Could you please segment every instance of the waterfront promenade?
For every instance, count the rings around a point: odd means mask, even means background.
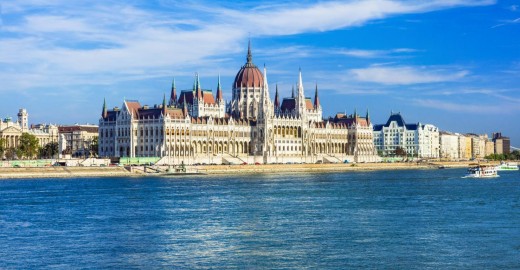
[[[190,170],[194,170],[204,174],[228,174],[275,173],[294,173],[317,172],[361,171],[388,170],[421,169],[438,169],[440,165],[446,168],[468,167],[471,162],[466,162],[443,162],[421,163],[367,163],[345,164],[279,164],[257,165],[214,165],[186,166]],[[11,168],[0,168],[0,179],[21,178],[47,178],[62,177],[66,178],[87,177],[93,177],[142,176],[147,175],[143,166],[125,167],[33,167]],[[168,168],[164,166],[160,167],[153,167],[163,171]],[[489,164],[498,164],[496,163],[490,162]]]

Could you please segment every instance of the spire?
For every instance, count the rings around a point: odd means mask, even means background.
[[[302,77],[301,66],[299,69],[299,74],[298,83],[297,88],[298,86],[298,97],[303,100],[305,99],[304,95],[303,91],[304,92],[303,88]]]
[[[268,98],[269,100],[268,80],[267,82],[267,72],[265,64],[264,63],[264,68],[263,72],[264,82],[263,81],[264,87],[264,91],[263,96],[262,98],[267,100]]]
[[[280,103],[278,90],[278,86],[276,83],[276,88],[275,97],[274,104],[275,108],[279,108],[280,107]]]
[[[166,99],[166,95],[164,94],[163,95],[162,109],[164,114],[165,114],[167,107]]]
[[[368,124],[370,123],[369,116],[369,109],[367,108],[366,116],[366,120]]]
[[[315,94],[314,101],[314,106],[316,110],[319,106],[320,108],[320,103],[318,95],[318,87],[316,82]]]
[[[357,118],[357,110],[355,107],[354,112],[354,118]]]
[[[196,81],[195,85],[196,95],[198,99],[202,99],[202,94],[200,82],[199,78],[199,74],[197,72],[196,75]]]
[[[218,104],[221,101],[223,101],[221,85],[220,78],[220,73],[218,76],[218,82],[216,96],[216,100]]]
[[[247,61],[247,64],[253,64],[252,60],[251,45],[251,41],[249,38],[248,45]]]
[[[292,91],[291,98],[295,98],[294,89],[294,84],[292,87]]]
[[[106,104],[106,99],[104,98],[103,106],[102,115],[103,118],[106,118],[108,114]]]
[[[297,113],[300,115],[304,115],[306,111],[306,102],[304,92],[303,84],[302,79],[302,75],[301,68],[299,68],[299,73],[298,82],[297,89],[298,87],[297,100]]]
[[[169,105],[171,106],[176,105],[177,101],[176,87],[175,84],[175,78],[173,78],[171,90]]]

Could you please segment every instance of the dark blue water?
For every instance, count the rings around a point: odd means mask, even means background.
[[[489,180],[460,179],[465,170],[442,170],[392,171],[309,174],[277,174],[167,178],[95,178],[71,179],[0,180],[0,268],[12,269],[45,268],[126,268],[159,268],[322,269],[371,268],[416,269],[463,268],[467,269],[520,268],[520,172],[504,172],[500,178]]]

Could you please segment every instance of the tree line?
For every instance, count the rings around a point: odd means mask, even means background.
[[[520,160],[520,152],[519,150],[515,150],[510,153],[506,154],[492,154],[485,157],[486,159],[491,160],[501,161],[504,160]]]

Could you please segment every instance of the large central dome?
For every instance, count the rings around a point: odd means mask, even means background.
[[[234,81],[233,88],[259,87],[263,87],[263,74],[258,68],[252,61],[251,47],[249,41],[248,48],[247,61],[245,65],[241,67],[236,76]]]

